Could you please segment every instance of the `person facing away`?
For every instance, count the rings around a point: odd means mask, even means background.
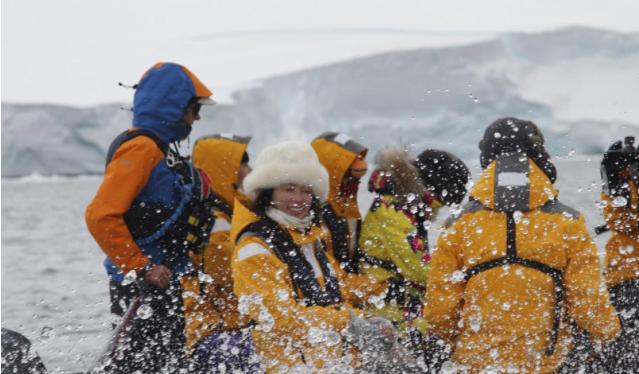
[[[329,173],[329,193],[327,202],[322,206],[322,217],[332,235],[333,255],[340,263],[343,269],[349,273],[358,273],[360,255],[358,241],[361,228],[361,216],[357,200],[357,196],[360,179],[367,173],[367,163],[365,159],[368,149],[344,134],[332,132],[326,132],[314,139],[311,144],[317,154],[320,161]]]
[[[428,272],[429,250],[427,225],[434,217],[440,207],[444,205],[459,204],[465,195],[469,172],[464,163],[456,157],[445,151],[426,149],[417,157],[412,156],[409,152],[403,149],[387,149],[380,152],[376,160],[376,168],[369,181],[369,191],[376,193],[373,202],[364,220],[360,242],[363,254],[360,267],[363,273],[374,275],[378,281],[386,281],[391,285],[383,307],[375,312],[393,321],[403,330],[414,330],[419,340],[428,335],[428,323],[421,317]]]
[[[613,231],[605,247],[606,254],[604,271],[606,284],[613,304],[619,315],[622,327],[621,337],[609,348],[609,369],[615,372],[634,373],[639,366],[639,198],[638,188],[639,176],[639,154],[634,147],[634,137],[626,137],[625,142],[618,141],[612,144],[603,157],[601,165],[601,173],[603,180],[601,198],[604,204],[603,213],[608,227]]]
[[[572,348],[571,322],[588,333],[594,340],[604,343],[610,342],[619,333],[619,322],[601,278],[597,250],[586,229],[583,215],[560,202],[555,187],[556,171],[545,148],[543,135],[534,123],[514,118],[501,118],[487,128],[480,144],[482,173],[470,193],[469,201],[458,215],[452,217],[438,240],[432,255],[424,315],[432,325],[435,333],[453,344],[452,362],[471,372],[516,370],[524,372],[554,372],[567,361]]]
[[[383,337],[371,323],[360,318],[351,306],[370,296],[383,292],[385,288],[372,283],[357,283],[361,278],[351,278],[342,270],[329,249],[331,235],[321,226],[320,203],[326,200],[329,188],[328,175],[311,146],[300,142],[285,142],[265,148],[258,156],[253,171],[244,179],[244,190],[251,199],[249,206],[235,202],[230,239],[236,243],[231,265],[235,293],[239,299],[240,311],[249,315],[256,323],[252,336],[264,369],[268,372],[285,372],[298,370],[315,372],[323,368],[330,371],[352,370],[353,360],[351,349],[343,345],[342,338],[347,331],[359,336],[363,326],[368,326],[368,340],[372,346]]]
[[[145,72],[135,89],[133,112],[133,127],[116,137],[109,149],[104,177],[94,197],[86,209],[85,218],[89,231],[106,255],[105,266],[109,275],[113,312],[123,314],[134,281],[145,289],[150,301],[141,306],[145,316],[136,320],[138,327],[128,343],[123,346],[126,354],[117,354],[124,360],[113,365],[123,372],[136,370],[153,371],[176,364],[175,356],[183,349],[183,321],[179,281],[180,275],[188,271],[191,263],[187,251],[202,245],[208,238],[210,215],[205,206],[210,191],[208,177],[178,153],[175,144],[189,136],[193,123],[200,119],[199,111],[202,105],[213,103],[210,90],[186,67],[173,63],[157,63]],[[199,223],[193,224],[192,217],[199,217]],[[129,354],[140,358],[134,360]]]
[[[231,260],[234,245],[230,241],[229,233],[235,198],[245,200],[240,191],[243,180],[250,170],[247,148],[251,138],[226,134],[216,134],[200,138],[195,142],[193,150],[193,164],[207,173],[211,178],[211,187],[215,202],[212,208],[215,218],[208,245],[202,253],[191,255],[194,267],[194,273],[184,276],[182,281],[184,309],[186,324],[185,336],[187,349],[194,362],[193,372],[213,372],[219,370],[221,364],[228,371],[256,372],[260,364],[249,360],[256,361],[250,333],[247,329],[251,319],[240,315],[236,298],[232,291]]]

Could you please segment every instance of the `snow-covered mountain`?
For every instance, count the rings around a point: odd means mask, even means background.
[[[578,153],[595,155],[603,151],[611,141],[639,131],[639,35],[615,33],[603,30],[575,27],[537,34],[507,34],[490,41],[461,46],[395,51],[314,68],[269,78],[234,91],[233,102],[204,109],[202,121],[197,124],[191,140],[208,133],[227,132],[253,136],[252,151],[257,151],[267,144],[286,139],[309,140],[327,130],[341,131],[367,145],[374,151],[388,145],[407,145],[418,151],[428,146],[451,150],[466,159],[477,159],[477,144],[485,127],[498,117],[513,116],[534,120],[544,130],[551,153],[562,156]],[[129,127],[131,114],[119,108],[130,104],[113,104],[90,108],[78,108],[44,105],[16,105],[2,102],[2,177],[33,174],[90,174],[103,172],[105,151],[114,136]]]

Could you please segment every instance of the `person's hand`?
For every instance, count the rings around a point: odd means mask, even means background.
[[[149,284],[157,288],[162,289],[167,288],[171,279],[172,274],[170,270],[165,266],[156,264],[149,269],[144,276],[144,281]]]
[[[398,333],[396,328],[390,320],[378,316],[374,316],[367,319],[366,320],[368,323],[376,327],[381,336],[383,336],[388,341],[392,342],[394,338]]]
[[[347,340],[356,345],[360,346],[360,350],[370,350],[387,351],[393,344],[397,331],[393,324],[388,320],[381,317],[373,317],[366,319],[361,318],[351,311],[349,324],[345,330],[344,335]]]

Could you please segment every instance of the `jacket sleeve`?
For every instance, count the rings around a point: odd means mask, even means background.
[[[600,262],[596,246],[587,231],[582,215],[580,219],[570,222],[567,232],[568,243],[568,260],[564,278],[567,306],[570,314],[574,319],[579,327],[586,330],[598,340],[610,341],[620,332],[620,324],[615,311],[610,302],[609,294],[603,284],[600,268]]]
[[[134,241],[124,220],[124,214],[129,208],[135,198],[147,183],[153,169],[163,158],[163,153],[150,138],[140,136],[126,142],[119,147],[106,169],[104,178],[95,196],[87,208],[85,214],[85,219],[89,230],[100,247],[113,262],[125,273],[143,268],[149,261]]]
[[[240,300],[240,310],[248,311],[251,318],[259,323],[263,329],[271,328],[270,332],[284,336],[289,336],[295,341],[306,341],[310,327],[323,328],[329,327],[334,331],[338,332],[345,328],[350,320],[349,311],[345,309],[336,309],[332,307],[305,306],[296,302],[295,295],[289,275],[287,266],[277,258],[275,254],[256,239],[249,237],[243,239],[236,247],[232,263],[232,271],[234,282],[234,291]]]
[[[461,240],[455,224],[442,233],[437,242],[437,246],[433,249],[431,258],[429,280],[427,285],[426,302],[424,313],[426,320],[431,323],[434,330],[441,337],[452,340],[457,334],[457,324],[459,317],[465,285],[461,271],[462,265],[458,250],[461,246]]]
[[[424,285],[427,283],[428,267],[421,259],[421,255],[413,251],[409,242],[409,237],[416,229],[402,212],[398,212],[392,207],[383,204],[373,211],[369,211],[362,225],[362,233],[359,241],[361,250],[368,255],[385,260],[391,260],[401,272],[403,277],[410,281]]]

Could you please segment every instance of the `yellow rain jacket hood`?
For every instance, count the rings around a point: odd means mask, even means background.
[[[233,248],[229,234],[232,210],[234,201],[238,196],[238,174],[243,157],[251,138],[228,135],[213,135],[197,139],[193,152],[193,165],[202,169],[211,177],[211,189],[219,200],[214,209],[215,223],[211,233],[208,247],[199,255],[191,254],[192,262],[202,274],[183,277],[182,284],[184,291],[184,304],[186,324],[185,336],[187,349],[191,350],[201,339],[217,331],[237,329],[249,323],[249,319],[240,317],[237,307],[237,299],[232,291],[231,260]]]
[[[366,157],[368,149],[353,141],[345,135],[330,132],[321,135],[310,144],[316,152],[321,163],[327,170],[329,174],[329,193],[328,202],[336,214],[341,217],[348,218],[360,218],[359,208],[357,202],[357,196],[342,196],[340,190],[349,169],[358,156]]]
[[[503,370],[514,368],[524,372],[554,372],[571,350],[570,326],[566,319],[573,318],[577,326],[588,331],[595,340],[611,341],[619,333],[619,323],[606,291],[602,287],[597,250],[586,229],[583,215],[557,201],[558,193],[548,178],[533,161],[521,154],[501,155],[485,169],[471,192],[471,199],[459,214],[448,221],[447,228],[439,238],[432,255],[424,315],[437,334],[453,342],[453,361],[475,372],[486,369]]]
[[[203,169],[211,178],[211,189],[228,204],[232,209],[238,186],[238,175],[242,159],[246,151],[251,138],[231,135],[211,135],[197,140],[194,146],[193,155],[193,164],[197,167]]]
[[[350,319],[349,312],[354,304],[371,295],[383,292],[379,285],[346,274],[327,249],[326,256],[329,270],[339,283],[342,302],[330,306],[308,305],[299,301],[301,296],[293,284],[289,267],[269,246],[259,233],[244,232],[246,227],[261,218],[241,203],[235,202],[231,238],[237,243],[233,254],[232,265],[235,293],[240,299],[240,310],[248,314],[257,324],[252,333],[256,350],[261,357],[267,372],[286,372],[300,370],[315,372],[328,365],[334,370],[340,371],[338,364],[349,366],[353,363],[347,359],[350,348],[345,347],[341,341],[340,331],[347,327]],[[317,260],[317,251],[325,251],[322,247],[318,247],[318,241],[323,241],[325,246],[330,246],[330,235],[320,226],[316,225],[305,235],[279,225],[285,229],[310,263]],[[315,279],[321,287],[327,287],[321,266],[314,266]]]

